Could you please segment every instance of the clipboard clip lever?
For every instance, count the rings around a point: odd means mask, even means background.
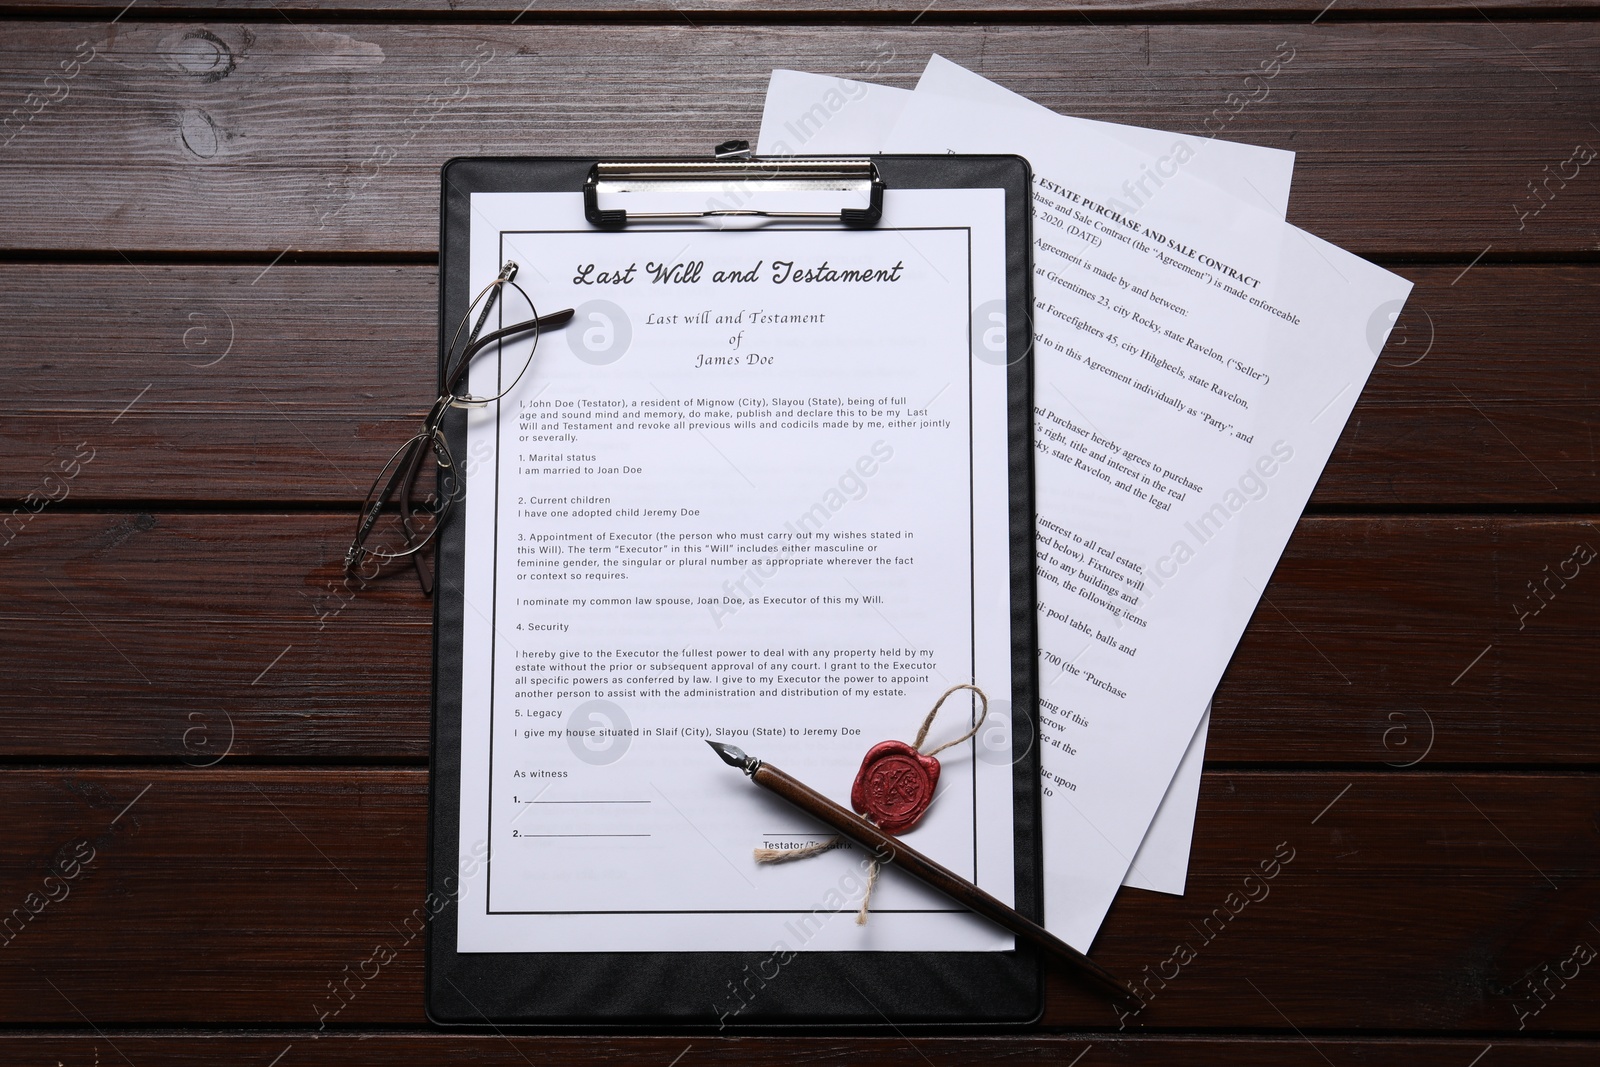
[[[593,164],[583,187],[585,216],[593,226],[613,230],[637,223],[728,218],[782,219],[837,223],[852,228],[872,227],[882,219],[884,184],[875,163],[869,158],[755,158],[747,141],[728,141],[716,147],[714,160],[669,160],[603,161]],[[821,210],[766,210],[747,206],[753,197],[763,192],[855,194],[866,199],[866,206]],[[640,192],[665,192],[702,194],[704,206],[698,210],[633,211],[621,208],[600,208],[600,198]]]

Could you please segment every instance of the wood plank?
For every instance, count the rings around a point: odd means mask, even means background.
[[[113,755],[205,765],[221,757],[349,761],[427,758],[432,607],[412,577],[403,574],[363,589],[343,577],[339,563],[355,525],[355,508],[343,515],[40,514],[12,541],[4,587],[18,597],[0,607],[0,629],[13,653],[1,665],[12,715],[35,723],[11,735],[5,751],[34,758],[57,756],[62,744],[79,756]]]
[[[1193,1067],[1278,1067],[1316,1056],[1301,1037],[1261,1036],[1056,1035],[1034,1032],[1010,1036],[968,1037],[788,1037],[726,1038],[701,1035],[666,1037],[573,1037],[423,1032],[344,1032],[317,1040],[291,1029],[274,1032],[190,1032],[152,1036],[142,1032],[0,1035],[0,1067],[36,1067],[41,1063],[90,1064],[98,1054],[103,1062],[159,1063],[169,1067],[210,1067],[218,1062],[267,1064],[287,1050],[282,1067],[342,1067],[354,1058],[371,1067],[414,1067],[419,1063],[471,1063],[485,1067],[550,1067],[617,1063],[670,1065],[681,1054],[683,1067],[759,1067],[803,1063],[811,1067],[851,1067],[864,1063],[894,1067],[926,1067],[927,1063],[1012,1067],[1062,1067],[1092,1048],[1084,1066],[1158,1067],[1179,1063]],[[1343,1067],[1464,1067],[1491,1044],[1503,1063],[1538,1063],[1547,1067],[1590,1067],[1600,1055],[1600,1042],[1559,1038],[1534,1039],[1497,1035],[1492,1042],[1477,1038],[1315,1037],[1315,1048]]]
[[[360,593],[343,585],[337,567],[354,514],[227,515],[45,511],[5,548],[7,567],[0,577],[0,758],[35,760],[134,759],[203,764],[225,752],[238,760],[424,760],[428,741],[431,605],[403,573]],[[1211,760],[1370,765],[1491,763],[1600,764],[1600,731],[1588,669],[1600,645],[1600,576],[1570,560],[1576,544],[1600,545],[1588,520],[1510,517],[1310,518],[1303,520],[1218,690],[1209,753]],[[1527,590],[1539,582],[1547,608]]]
[[[11,211],[3,242],[8,249],[130,249],[249,252],[269,259],[287,250],[424,252],[436,248],[438,166],[458,154],[702,152],[728,136],[754,133],[769,72],[775,65],[910,84],[931,50],[970,65],[1053,108],[1097,118],[1192,131],[1223,107],[1222,136],[1296,150],[1300,164],[1291,218],[1332,241],[1362,252],[1455,256],[1592,252],[1600,227],[1600,181],[1574,163],[1547,188],[1554,199],[1538,216],[1519,220],[1517,206],[1581,144],[1598,140],[1581,116],[1600,104],[1600,70],[1593,61],[1599,28],[1593,21],[1492,23],[1474,13],[1461,21],[1171,26],[1010,25],[718,27],[671,20],[661,25],[346,25],[269,20],[245,24],[13,21],[0,49],[0,99],[56,96],[18,126],[0,161]],[[1283,41],[1295,52],[1261,100],[1232,115],[1228,94],[1261,91],[1244,80]],[[65,60],[74,76],[46,84]]]
[[[0,351],[14,369],[12,408],[0,424],[0,445],[12,459],[0,473],[0,498],[22,499],[83,446],[95,456],[70,485],[78,501],[297,500],[355,505],[388,452],[412,433],[431,399],[437,309],[435,271],[426,267],[230,266],[3,264],[0,271],[8,321]],[[1417,286],[1320,482],[1313,504],[1346,506],[1552,504],[1583,507],[1600,499],[1595,430],[1600,423],[1600,396],[1590,387],[1593,337],[1600,335],[1600,269],[1574,265],[1396,268]]]
[[[23,403],[0,426],[0,438],[18,459],[4,495],[20,499],[81,445],[95,454],[71,485],[77,499],[317,500],[358,505],[383,462],[418,426],[434,395],[437,300],[436,270],[422,267],[102,266],[8,264],[0,268],[0,291],[7,292],[8,329],[0,350],[29,368],[15,383]]]
[[[421,900],[427,778],[421,769],[273,769],[251,761],[419,761],[426,756],[429,607],[406,578],[352,596],[334,567],[350,516],[303,510],[350,500],[429,398],[434,272],[424,267],[301,267],[285,252],[427,254],[433,247],[437,164],[456,152],[639,149],[689,151],[754,128],[769,66],[789,65],[910,84],[929,49],[952,55],[1063,111],[1184,128],[1206,116],[1278,40],[1292,40],[1298,60],[1224,132],[1301,152],[1293,219],[1369,255],[1451,257],[1455,265],[1397,268],[1420,284],[1313,501],[1325,507],[1596,507],[1591,341],[1600,326],[1594,267],[1495,264],[1499,256],[1592,258],[1600,228],[1600,189],[1588,167],[1534,218],[1528,187],[1591,135],[1580,119],[1600,102],[1595,23],[1529,21],[1557,0],[1503,0],[1484,12],[1455,0],[1345,0],[1311,29],[1326,0],[944,1],[929,13],[919,0],[554,0],[507,27],[525,0],[242,0],[220,25],[208,0],[144,0],[109,30],[120,2],[0,0],[5,12],[82,13],[83,23],[7,21],[0,42],[0,99],[21,100],[89,33],[103,52],[0,153],[9,204],[0,252],[83,252],[118,265],[0,264],[4,347],[19,401],[0,422],[1,498],[34,492],[90,447],[69,494],[1,546],[0,757],[31,765],[0,776],[0,802],[13,816],[0,862],[0,919],[30,905],[76,840],[98,852],[66,898],[0,939],[0,1025],[1,1063],[311,1062],[992,1063],[1462,1064],[1595,1062],[1600,1011],[1600,986],[1551,974],[1593,944],[1600,728],[1591,726],[1596,594],[1592,578],[1548,579],[1578,542],[1596,544],[1588,516],[1317,516],[1303,522],[1219,690],[1188,896],[1122,895],[1094,955],[1146,985],[1147,1008],[1125,1018],[1057,974],[1042,1034],[965,1038],[498,1037],[422,1030],[420,952],[402,925]],[[400,952],[318,1036],[318,1009],[380,941]],[[1244,876],[1285,846],[1295,851],[1258,902]],[[154,266],[138,251],[257,261],[248,266]],[[1259,763],[1359,764],[1382,772],[1239,769]],[[31,766],[103,759],[157,761],[157,769]],[[480,42],[501,51],[473,78],[456,65]],[[857,26],[736,26],[739,21],[841,18]],[[243,503],[257,514],[195,513],[192,503]],[[1269,24],[1142,26],[1149,21],[1232,22],[1260,16]],[[966,18],[1051,25],[951,25]],[[1494,774],[1497,762],[1551,770]]]
[[[1476,15],[1470,0],[1403,0],[1397,4],[1376,0],[1342,0],[1331,13],[1325,0],[1131,0],[944,0],[930,11],[921,0],[636,0],[548,0],[531,9],[523,0],[310,0],[234,0],[228,4],[228,17],[321,18],[392,16],[397,21],[420,19],[442,22],[499,17],[532,25],[554,17],[619,16],[642,20],[715,21],[823,14],[844,18],[936,24],[957,17],[1060,19],[1077,22],[1187,18],[1220,20],[1262,16],[1323,15],[1319,21],[1345,21],[1357,16]],[[4,11],[26,15],[117,14],[121,5],[105,0],[5,0]],[[1595,0],[1499,0],[1490,9],[1499,17],[1567,13],[1592,9]],[[208,13],[215,9],[215,0],[142,0],[129,19]]]
[[[1565,568],[1579,577],[1565,585],[1558,576],[1580,542],[1600,548],[1588,521],[1470,518],[1342,520],[1302,519],[1216,693],[1208,760],[1376,761],[1392,766],[1489,761],[1600,763],[1600,734],[1584,726],[1588,672],[1579,665],[1593,660],[1600,644],[1588,625],[1600,600],[1600,582],[1587,585],[1576,561]]]
[[[1208,777],[1203,789],[1188,894],[1184,899],[1130,891],[1118,901],[1095,947],[1095,958],[1131,980],[1164,970],[1167,986],[1150,985],[1146,1009],[1124,1021],[1130,1030],[1249,1028],[1281,1035],[1331,1028],[1513,1032],[1537,1003],[1520,983],[1600,939],[1588,925],[1600,871],[1594,819],[1600,784],[1594,775],[1235,773]],[[7,907],[32,907],[38,912],[15,926],[0,958],[0,1023],[49,1026],[288,1025],[308,1039],[328,1011],[328,1027],[422,1026],[422,956],[407,919],[423,901],[426,776],[422,770],[273,771],[222,766],[206,770],[18,770],[0,778],[0,803],[15,813],[0,871]],[[1537,1033],[1586,1033],[1600,1025],[1600,984],[1570,969],[1527,1025]],[[1105,1002],[1059,973],[1052,978],[1046,1026],[1117,1029],[1119,1018]],[[63,898],[41,906],[27,897],[86,840],[94,850]],[[381,944],[396,954],[385,967],[361,968]],[[1196,956],[1176,969],[1167,963],[1180,943]],[[354,974],[340,1010],[329,988]]]

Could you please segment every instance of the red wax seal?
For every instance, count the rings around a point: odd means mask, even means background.
[[[901,833],[914,827],[924,814],[932,800],[940,772],[939,760],[920,753],[912,746],[901,741],[892,740],[880,743],[867,752],[852,788],[851,801],[856,812],[870,818],[883,829],[891,833]]]

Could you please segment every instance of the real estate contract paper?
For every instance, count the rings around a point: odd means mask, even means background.
[[[1046,925],[1076,947],[1087,950],[1123,878],[1377,356],[1373,324],[1380,342],[1411,284],[1235,197],[1221,197],[1185,168],[1198,158],[1178,145],[1152,165],[1143,151],[1085,124],[1065,138],[1053,113],[997,104],[953,64],[932,62],[884,146],[888,152],[1019,153],[1034,166],[1035,413],[1040,581],[1056,588],[1041,625]]]

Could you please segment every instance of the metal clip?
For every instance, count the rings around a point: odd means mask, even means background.
[[[613,229],[636,223],[734,217],[832,222],[855,228],[874,226],[882,219],[884,185],[875,163],[868,158],[753,157],[748,141],[732,140],[716,146],[714,160],[663,159],[631,161],[603,161],[593,164],[583,187],[586,219],[594,226]],[[772,211],[738,207],[715,207],[702,210],[630,212],[622,208],[600,208],[600,196],[616,197],[649,189],[678,192],[705,192],[710,199],[727,195],[730,189],[741,195],[764,184],[785,192],[851,193],[867,198],[867,207],[845,207],[832,211]]]

